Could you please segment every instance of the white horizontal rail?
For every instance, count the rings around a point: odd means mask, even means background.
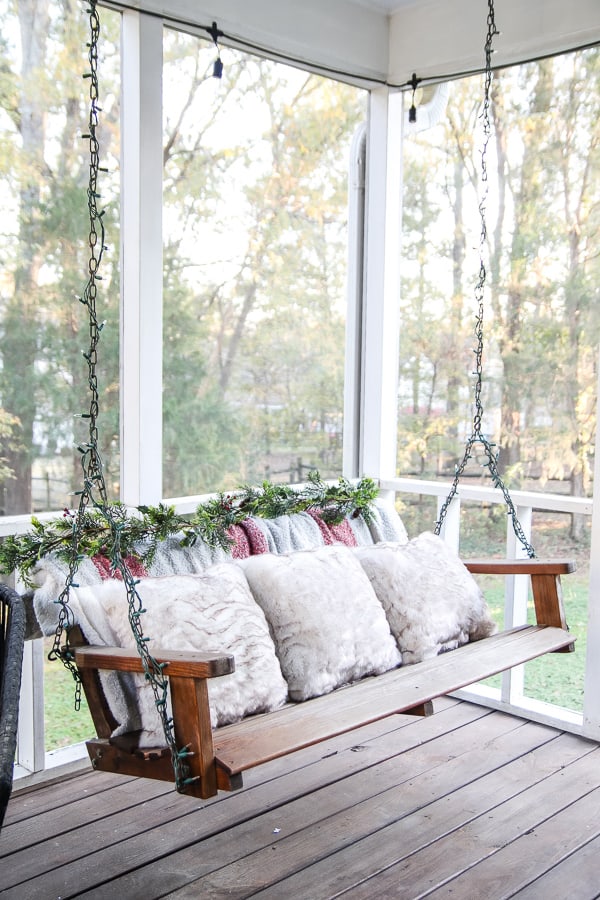
[[[592,515],[593,499],[551,493],[541,493],[529,491],[511,490],[510,494],[515,507],[528,507],[534,510],[588,515]],[[444,497],[449,493],[451,481],[446,482],[407,478],[381,479],[380,484],[381,489],[398,493],[422,494],[440,497]],[[500,490],[491,486],[460,483],[457,493],[459,499],[504,504],[504,499]]]
[[[32,516],[28,514],[23,515],[17,515],[0,517],[0,538],[16,535],[23,534],[31,530],[32,526]],[[40,513],[36,513],[35,518],[41,522],[45,523],[62,515],[64,510]]]
[[[541,511],[556,512],[592,516],[593,499],[553,493],[511,490],[511,498],[516,506]],[[380,479],[379,484],[382,491],[392,491],[396,493],[415,494],[445,497],[448,493],[451,485],[450,481],[446,482],[409,478]],[[492,486],[469,484],[460,484],[456,496],[462,500],[504,504],[502,493]],[[162,501],[165,505],[174,506],[177,513],[183,515],[192,514],[200,504],[215,499],[219,496],[217,492],[184,497],[167,498]],[[31,529],[31,515],[0,516],[0,538],[25,533]],[[35,518],[44,523],[63,515],[63,509],[41,513],[35,513]],[[300,484],[292,484],[293,489],[301,489],[306,485]],[[235,495],[236,490],[229,492]]]
[[[193,514],[199,505],[215,500],[221,495],[217,492],[204,494],[171,498],[166,498],[161,501],[165,506],[173,506],[177,514],[182,515]],[[0,517],[0,538],[15,535],[24,534],[32,529],[32,515],[26,514]],[[42,523],[46,523],[63,515],[64,509],[35,513],[34,517]],[[309,482],[286,484],[286,486],[294,490],[300,491],[308,486]],[[224,493],[234,496],[242,491],[235,489]],[[336,484],[337,480],[324,480],[325,484]],[[127,507],[132,514],[136,512],[136,507]],[[355,483],[359,479],[355,479],[350,482]]]

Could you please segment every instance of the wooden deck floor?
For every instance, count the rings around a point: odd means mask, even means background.
[[[88,773],[36,789],[13,793],[0,839],[0,897],[20,900],[80,897],[115,900],[163,898],[265,898],[313,900],[343,896],[349,900],[423,897],[497,900],[501,898],[591,898],[600,896],[600,747],[575,736],[463,702],[441,700],[434,716],[423,720],[400,716],[272,763],[246,776],[245,790],[206,802],[179,796],[166,784]]]

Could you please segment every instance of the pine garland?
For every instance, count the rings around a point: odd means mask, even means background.
[[[270,518],[312,510],[318,511],[326,523],[337,524],[346,516],[362,516],[368,522],[372,515],[371,505],[378,494],[378,488],[372,479],[364,478],[355,484],[344,478],[339,478],[337,484],[327,484],[320,479],[318,472],[310,472],[306,485],[298,489],[288,485],[263,482],[260,487],[246,486],[233,493],[220,493],[213,499],[199,505],[192,516],[183,516],[176,513],[175,508],[161,503],[157,506],[141,506],[132,510],[119,503],[111,504],[111,515],[119,524],[120,548],[122,556],[135,556],[144,566],[151,563],[159,543],[169,537],[177,536],[183,546],[191,546],[200,538],[211,546],[228,550],[232,542],[227,530],[250,516]],[[55,554],[60,559],[70,562],[76,513],[65,508],[63,516],[43,523],[35,517],[31,518],[32,530],[22,535],[10,536],[0,543],[0,572],[7,574],[17,570],[26,585],[33,586],[33,572],[38,561],[46,555]],[[111,528],[106,512],[99,506],[85,511],[79,545],[80,555],[92,557],[100,555],[111,557]]]

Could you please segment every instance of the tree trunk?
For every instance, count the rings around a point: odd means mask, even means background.
[[[448,376],[447,397],[447,411],[450,422],[449,435],[453,441],[457,442],[457,424],[459,416],[459,390],[462,380],[462,368],[460,363],[463,308],[463,274],[466,244],[464,225],[463,202],[463,189],[464,167],[461,159],[457,154],[454,166],[454,230],[452,248],[452,268],[453,288],[451,302],[450,331],[450,361],[451,369]]]
[[[36,407],[37,306],[41,243],[40,226],[41,178],[44,171],[44,99],[37,76],[43,71],[49,22],[48,0],[20,0],[18,7],[22,53],[20,112],[20,129],[25,167],[19,194],[18,264],[15,273],[14,294],[7,304],[4,319],[4,333],[0,345],[3,363],[2,398],[5,410],[18,418],[20,425],[20,447],[6,453],[7,462],[15,477],[5,483],[5,513],[27,513],[31,511],[31,469]]]
[[[521,353],[524,302],[528,289],[527,280],[533,230],[531,220],[539,177],[540,163],[539,152],[539,131],[542,127],[543,115],[551,106],[552,70],[546,62],[538,65],[538,74],[526,123],[535,123],[523,129],[522,135],[524,148],[514,206],[516,212],[510,252],[510,266],[503,323],[501,328],[499,315],[497,324],[498,342],[503,368],[501,399],[500,468],[501,472],[518,465],[521,459],[521,417],[529,388]],[[509,165],[504,142],[497,137],[498,171],[503,184],[508,176]],[[494,265],[500,265],[497,257]],[[501,237],[498,230],[497,241]]]

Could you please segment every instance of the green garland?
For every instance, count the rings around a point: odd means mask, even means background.
[[[135,556],[145,565],[151,564],[159,542],[176,535],[183,546],[191,546],[200,538],[212,546],[228,549],[232,542],[226,530],[250,516],[270,518],[318,509],[324,521],[332,524],[339,523],[346,516],[362,516],[368,522],[372,515],[371,506],[379,491],[373,479],[364,478],[355,484],[341,477],[335,485],[321,482],[318,472],[310,472],[306,486],[296,490],[292,486],[263,482],[260,488],[246,486],[233,493],[220,493],[213,499],[199,505],[192,516],[183,516],[176,513],[174,507],[163,504],[129,509],[118,503],[110,506],[111,516],[118,522],[121,554]],[[76,514],[66,508],[62,516],[43,523],[32,516],[32,530],[22,535],[9,537],[0,543],[0,572],[7,574],[17,570],[26,585],[33,586],[33,572],[38,561],[47,554],[55,554],[68,563],[71,558],[73,534],[76,524]],[[85,512],[78,552],[83,556],[105,555],[112,559],[110,520],[100,505]]]

